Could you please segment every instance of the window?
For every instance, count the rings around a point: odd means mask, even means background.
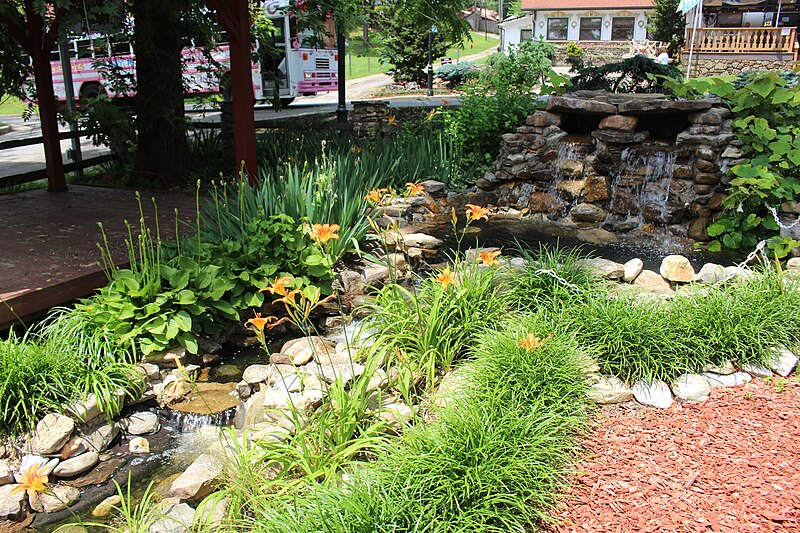
[[[520,43],[525,43],[523,42],[531,41],[533,38],[533,29],[529,28],[527,29],[520,29]]]
[[[547,18],[547,40],[567,40],[568,36],[568,18],[564,17],[565,18]]]
[[[602,18],[598,17],[593,17],[591,18],[585,17],[580,18],[580,25],[579,40],[584,41],[599,41],[601,38]]]
[[[611,41],[620,41],[633,40],[635,19],[632,17],[613,17],[612,22]]]

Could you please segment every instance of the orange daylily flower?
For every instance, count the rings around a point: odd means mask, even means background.
[[[387,124],[393,126],[399,126],[399,125],[394,115],[388,115],[387,118]]]
[[[409,182],[405,185],[409,196],[412,196],[423,193],[425,189],[422,184],[417,184]]]
[[[340,238],[337,233],[341,227],[337,224],[313,224],[308,232],[312,239],[324,245],[333,239],[337,240]]]
[[[388,190],[385,188],[381,188],[377,189],[371,189],[365,197],[366,200],[375,205],[379,205],[385,199],[385,194]]]
[[[498,265],[499,264],[496,258],[502,253],[500,249],[495,251],[481,251],[478,259],[482,264],[490,266]]]
[[[519,346],[524,349],[529,350],[533,350],[541,347],[546,340],[553,337],[554,333],[551,332],[547,338],[543,339],[534,335],[533,333],[530,333],[519,341]]]
[[[471,222],[483,219],[484,220],[488,221],[488,216],[489,212],[488,208],[472,204],[466,204],[466,213],[468,222]]]
[[[274,295],[276,294],[283,296],[287,294],[286,284],[292,282],[293,278],[290,276],[281,276],[283,277],[276,278],[272,285],[261,290],[261,292],[269,292]]]
[[[443,99],[442,98],[441,102],[443,106],[449,105],[452,103],[449,100]]]
[[[437,112],[437,109],[433,108],[427,115],[427,120],[428,122],[432,121],[435,116]]]
[[[258,332],[263,333],[264,329],[272,329],[285,320],[285,318],[279,320],[274,316],[262,317],[260,313],[255,313],[255,317],[250,319],[245,322],[245,327],[252,325]]]
[[[30,497],[34,492],[44,492],[47,490],[48,478],[47,474],[50,469],[42,468],[41,469],[39,464],[32,464],[22,475],[18,485],[11,490],[11,494],[26,491]]]
[[[450,271],[449,266],[440,272],[440,273],[434,280],[442,285],[445,290],[451,285],[457,285],[457,281],[454,275]]]
[[[363,152],[364,151],[363,148],[359,147],[358,145],[354,145],[351,150],[352,150],[353,153],[359,154]]]

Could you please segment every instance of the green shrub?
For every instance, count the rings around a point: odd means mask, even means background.
[[[681,73],[675,66],[658,64],[650,58],[642,55],[637,55],[624,60],[596,67],[589,67],[579,70],[577,76],[573,77],[571,90],[603,90],[614,93],[651,93],[664,91],[664,78],[680,79]]]
[[[470,80],[478,77],[479,73],[472,61],[463,61],[456,64],[448,64],[440,66],[435,72],[435,76],[447,82],[450,87],[456,87],[461,85]]]
[[[576,73],[585,67],[584,60],[585,50],[572,41],[568,42],[565,50],[566,60],[571,67],[570,72]]]
[[[762,240],[766,240],[769,250],[778,257],[785,257],[800,241],[782,234],[777,215],[782,203],[796,201],[800,196],[800,100],[800,89],[794,76],[772,71],[761,71],[744,75],[734,83],[719,78],[691,80],[685,84],[675,82],[668,86],[680,96],[696,96],[710,93],[725,99],[734,114],[733,129],[742,145],[744,162],[730,168],[731,178],[722,205],[724,209],[722,217],[708,227],[707,232],[712,239],[707,246],[710,251],[719,251],[723,248],[745,251],[751,250]]]

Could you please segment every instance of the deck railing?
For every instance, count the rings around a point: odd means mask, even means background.
[[[757,28],[697,28],[694,46],[694,52],[715,53],[787,53],[797,55],[797,44],[796,27],[759,27]],[[685,50],[688,50],[691,43],[693,29],[687,29]]]

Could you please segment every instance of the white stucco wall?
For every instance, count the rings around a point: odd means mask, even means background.
[[[541,36],[546,38],[546,22],[549,17],[565,17],[569,18],[568,29],[568,41],[579,41],[580,21],[581,17],[599,17],[603,19],[601,31],[601,41],[611,41],[612,19],[616,17],[634,17],[634,40],[646,40],[647,30],[646,32],[647,19],[645,10],[589,10],[585,11],[534,11],[535,21],[535,38]]]
[[[532,29],[533,19],[532,15],[527,15],[520,18],[506,21],[500,24],[501,38],[501,45],[500,49],[503,51],[507,51],[509,47],[520,43],[521,29]],[[538,38],[538,35],[534,34],[534,38]]]

